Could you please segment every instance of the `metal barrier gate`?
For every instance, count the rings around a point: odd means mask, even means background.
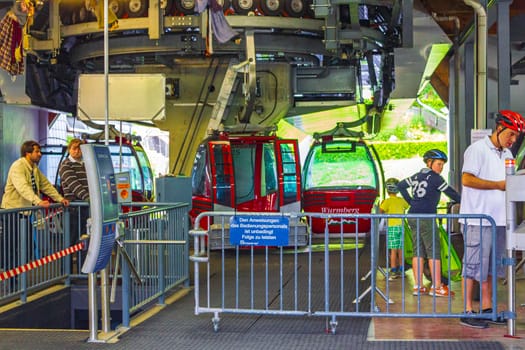
[[[55,204],[46,209],[41,207],[32,207],[17,209],[0,209],[0,270],[9,276],[0,282],[0,299],[15,298],[19,297],[21,302],[25,302],[29,292],[43,288],[52,283],[67,277],[69,264],[69,257],[65,259],[51,260],[45,264],[39,263],[38,269],[32,269],[25,272],[20,268],[29,263],[40,259],[60,251],[68,246],[64,242],[70,242],[69,230],[64,230],[64,217],[66,212],[61,205]]]
[[[108,290],[104,290],[103,304],[109,313],[109,302],[118,299],[121,304],[123,327],[130,327],[131,317],[136,312],[149,307],[154,303],[163,304],[172,291],[179,287],[187,289],[189,285],[188,203],[139,203],[135,202],[127,205],[134,208],[126,213],[121,213],[119,218],[123,224],[124,234],[119,241],[116,253],[108,265],[107,276],[112,275],[111,297]],[[79,242],[78,237],[85,232],[80,226],[81,220],[76,220],[75,228],[70,226],[71,215],[78,215],[77,207],[85,206],[84,203],[74,203],[68,207],[53,203],[49,208],[33,207],[5,210],[0,210],[0,306],[19,299],[20,304],[26,302],[29,295],[50,286],[62,284],[69,285],[71,278],[71,270],[79,271],[82,260],[84,242]],[[138,273],[132,276],[130,266],[119,259],[125,255]],[[103,325],[111,326],[108,313],[102,317]],[[87,278],[86,274],[75,274],[73,278]],[[109,284],[102,284],[101,289],[109,289]],[[71,257],[74,253],[77,258],[73,264]],[[118,298],[117,285],[121,286]],[[75,242],[74,246],[70,246],[70,242]]]
[[[193,236],[194,248],[190,260],[194,262],[195,284],[195,314],[212,313],[214,330],[219,330],[220,313],[299,316],[321,316],[327,318],[328,331],[335,333],[337,325],[337,317],[403,317],[426,318],[457,318],[464,317],[496,319],[497,315],[513,319],[515,315],[497,310],[496,275],[493,275],[492,314],[466,314],[459,280],[461,271],[451,270],[452,238],[460,233],[450,231],[454,220],[474,219],[488,222],[492,229],[493,252],[495,247],[496,229],[493,219],[487,215],[429,214],[413,215],[359,214],[345,215],[310,213],[252,213],[208,212],[198,216],[193,230],[188,233]],[[379,220],[390,218],[413,219],[416,223],[416,236],[419,240],[419,220],[433,219],[443,223],[443,237],[448,244],[443,253],[448,260],[443,262],[444,269],[443,277],[448,280],[457,296],[442,297],[413,294],[413,278],[407,273],[394,280],[388,268],[385,238],[379,231]],[[252,246],[241,246],[228,241],[225,235],[232,217],[250,217],[265,216],[286,217],[309,224],[313,218],[325,220],[325,235],[317,239],[309,233],[307,244],[303,246],[290,243],[292,247]],[[363,220],[371,220],[371,233],[365,239],[357,235],[349,238],[349,232],[343,232],[343,222]],[[209,231],[200,227],[211,227],[223,226],[222,239],[225,243],[222,249],[213,252],[207,244]],[[328,222],[339,222],[341,231],[338,236],[328,235]],[[499,260],[492,254],[491,264],[494,272],[496,264],[507,263]],[[434,230],[433,235],[440,234],[438,230]],[[408,243],[402,238],[403,247]]]

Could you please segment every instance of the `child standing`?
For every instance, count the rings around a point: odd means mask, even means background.
[[[387,248],[390,249],[390,279],[395,279],[404,272],[404,265],[402,259],[402,242],[401,235],[403,231],[402,227],[403,223],[402,218],[388,218],[387,225]],[[385,183],[388,197],[381,202],[380,207],[380,212],[387,214],[404,214],[409,205],[405,199],[397,195],[399,191],[397,187],[399,180],[395,178],[388,178]]]
[[[441,281],[441,248],[439,232],[435,219],[414,219],[408,219],[409,224],[412,229],[413,251],[413,264],[414,282],[413,295],[427,294],[440,297],[446,297],[455,295]],[[439,201],[442,193],[446,194],[449,198],[456,202],[460,203],[460,194],[446,183],[441,175],[444,165],[448,159],[445,153],[437,149],[431,149],[425,153],[423,157],[426,167],[410,177],[399,182],[398,188],[403,197],[411,205],[408,213],[429,214],[436,214]],[[422,283],[423,265],[425,257],[429,262],[429,266],[432,279],[432,286],[429,291]],[[410,195],[408,189],[412,190]]]

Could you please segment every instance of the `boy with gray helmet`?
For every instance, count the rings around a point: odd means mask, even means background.
[[[413,295],[427,294],[438,297],[446,297],[455,295],[441,280],[441,248],[438,228],[434,218],[430,219],[411,218],[407,221],[412,229],[413,249],[414,254],[412,264],[415,284],[413,290]],[[441,175],[444,165],[448,159],[446,154],[437,148],[426,151],[423,157],[426,167],[410,177],[403,180],[397,185],[402,195],[411,205],[408,213],[419,214],[436,214],[442,192],[455,202],[460,202],[460,194],[454,189],[448,185]],[[422,281],[424,258],[428,259],[432,280],[432,285],[430,289],[423,285]]]

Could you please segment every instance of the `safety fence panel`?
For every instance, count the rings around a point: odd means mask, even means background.
[[[189,286],[188,219],[188,204],[141,203],[143,204],[133,203],[132,210],[120,216],[124,229],[124,235],[120,241],[117,258],[121,256],[125,261],[113,264],[112,274],[116,273],[114,266],[122,266],[123,326],[129,326],[129,316],[147,304],[155,300],[163,304],[167,292],[180,285]]]
[[[71,202],[69,206],[64,209],[64,246],[69,247],[84,241],[85,243],[88,233],[87,224],[87,220],[90,216],[90,207],[88,202]],[[65,258],[65,268],[70,278],[85,278],[85,275],[81,273],[81,269],[84,263],[87,251],[87,245],[80,250]]]
[[[0,278],[0,300],[18,296],[22,301],[26,300],[28,291],[36,290],[67,276],[64,259],[50,258],[55,253],[64,249],[66,237],[64,235],[64,208],[60,205],[53,205],[46,209],[39,207],[31,207],[18,209],[0,210],[0,267],[2,276]],[[27,265],[38,260],[38,266]]]
[[[218,329],[220,313],[256,314],[261,315],[303,315],[328,317],[331,330],[335,331],[337,317],[390,317],[449,318],[469,317],[476,318],[496,318],[498,311],[494,306],[492,314],[476,315],[466,315],[461,289],[461,256],[465,248],[461,232],[453,232],[454,222],[466,223],[467,218],[489,227],[490,237],[482,237],[492,241],[492,260],[480,264],[491,264],[493,270],[504,261],[495,258],[496,227],[493,218],[483,215],[433,214],[408,214],[398,215],[376,214],[262,213],[207,212],[199,215],[190,233],[193,237],[193,255],[189,258],[194,262],[195,284],[195,313],[213,313],[214,328]],[[256,222],[259,216],[268,217],[287,217],[292,222],[300,222],[308,227],[312,220],[325,220],[325,234],[311,234],[308,228],[306,242],[293,238],[303,232],[295,225],[290,225],[288,244],[276,245],[251,243],[244,245],[232,238],[232,226],[238,235],[238,222],[247,222],[252,219]],[[414,291],[414,277],[410,269],[412,254],[421,255],[419,244],[425,227],[433,239],[440,240],[441,250],[433,249],[427,253],[434,263],[441,261],[443,266],[421,266],[418,259],[416,265],[424,270],[441,270],[441,281],[448,285],[455,295],[442,296]],[[393,273],[389,268],[388,239],[380,227],[380,223],[390,218],[398,218],[410,223],[403,226],[401,235],[403,274]],[[371,230],[367,237],[360,236],[358,227],[354,232],[344,232],[345,223],[370,220]],[[493,305],[497,305],[496,278],[493,273]],[[250,232],[265,232],[263,227],[253,227],[244,232],[247,239]],[[422,284],[430,289],[432,282],[430,276],[423,279]],[[337,234],[327,225],[335,223],[341,228]],[[212,230],[215,236],[212,250],[208,242]],[[223,242],[222,247],[217,247],[218,240]]]
[[[86,279],[87,275],[80,272],[87,250],[87,235],[86,220],[89,215],[88,203],[74,202],[68,207],[53,203],[49,208],[33,207],[9,210],[0,209],[0,301],[5,303],[18,299],[24,303],[30,294],[54,284],[70,284],[71,279]],[[131,315],[153,301],[163,304],[167,294],[176,287],[182,285],[189,286],[188,219],[188,205],[184,203],[133,203],[125,206],[126,213],[121,213],[119,217],[123,230],[115,245],[117,248],[108,265],[109,276],[114,287],[121,286],[122,313],[123,325],[128,327]]]

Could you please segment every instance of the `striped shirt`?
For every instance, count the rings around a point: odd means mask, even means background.
[[[85,167],[83,162],[74,161],[69,157],[60,164],[59,173],[62,190],[65,198],[71,201],[85,201],[89,199],[89,194],[88,185]]]

